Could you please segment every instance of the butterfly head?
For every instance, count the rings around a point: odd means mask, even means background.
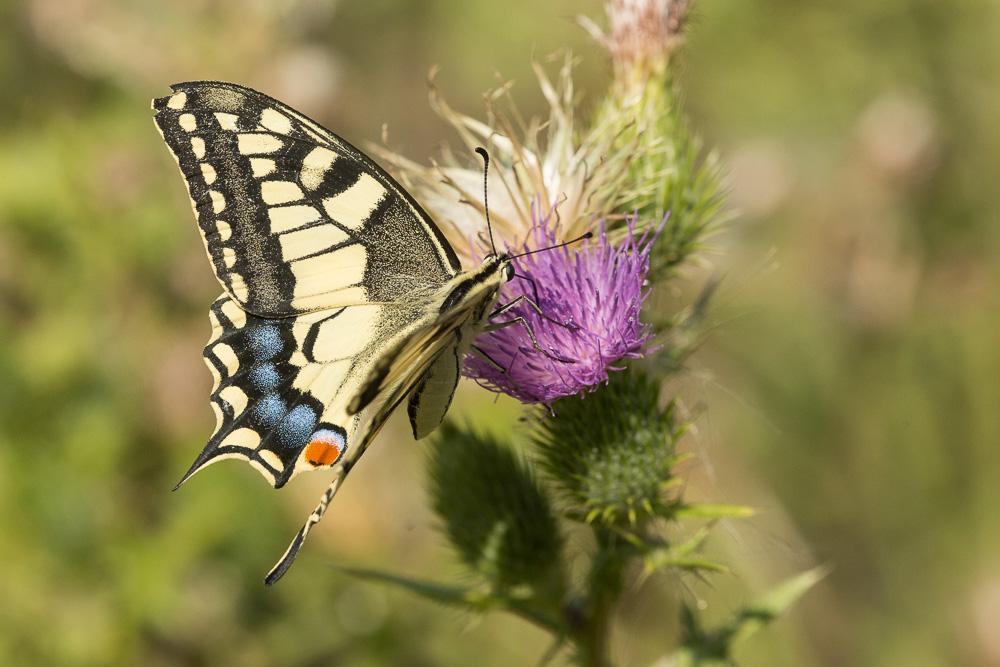
[[[510,253],[502,252],[504,253],[490,253],[485,256],[483,262],[483,271],[489,274],[497,274],[503,283],[512,279],[515,275],[515,271]]]

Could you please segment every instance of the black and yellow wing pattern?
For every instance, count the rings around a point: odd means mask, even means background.
[[[385,172],[360,151],[305,116],[266,95],[228,82],[192,82],[173,85],[174,94],[154,101],[156,123],[181,168],[215,273],[228,294],[245,310],[263,316],[280,316],[369,301],[394,301],[412,291],[415,284],[441,285],[461,269],[448,241],[416,202]]]
[[[211,263],[224,293],[210,308],[212,335],[203,355],[215,381],[210,400],[217,417],[216,431],[181,482],[214,461],[230,458],[245,459],[277,488],[302,471],[332,466],[336,480],[313,515],[317,521],[339,483],[395,407],[412,394],[445,350],[455,359],[453,323],[443,327],[437,320],[442,291],[460,272],[459,262],[448,242],[423,210],[391,177],[360,151],[302,114],[261,93],[230,83],[205,81],[175,84],[171,95],[154,100],[155,123],[180,166]],[[313,521],[302,529],[269,581],[281,576]],[[458,367],[450,361],[455,377],[442,380],[454,389]]]

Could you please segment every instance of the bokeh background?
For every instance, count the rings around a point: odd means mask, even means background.
[[[455,107],[479,116],[483,91],[510,77],[525,112],[543,111],[529,62],[568,46],[584,59],[576,72],[584,115],[609,80],[604,56],[574,22],[577,13],[602,18],[599,1],[307,0],[149,3],[105,0],[0,1],[0,573],[0,663],[7,665],[532,665],[547,645],[536,629],[499,615],[477,619],[345,576],[333,564],[365,565],[439,580],[461,576],[436,530],[424,496],[423,449],[396,423],[359,465],[290,574],[271,591],[259,582],[327,482],[316,474],[276,494],[247,466],[220,464],[170,494],[213,426],[200,350],[208,335],[207,306],[218,293],[175,166],[153,127],[147,105],[175,80],[216,77],[246,83],[288,101],[357,143],[379,140],[386,123],[390,146],[423,161],[451,136],[426,103],[426,71],[440,64],[440,86]],[[718,618],[782,576],[822,562],[834,570],[786,619],[738,649],[745,665],[1000,665],[1000,293],[997,289],[1000,155],[1000,4],[987,0],[802,3],[791,0],[702,0],[678,71],[692,122],[724,158],[736,220],[677,287],[693,293],[710,272],[724,277],[712,314],[713,331],[676,390],[704,411],[688,447],[698,457],[688,471],[692,494],[759,507],[757,518],[728,526],[713,546],[734,567],[735,576],[673,584],[674,595],[700,601]],[[656,593],[639,591],[628,597],[616,641],[622,665],[647,665],[669,646],[677,625]],[[457,412],[485,428],[516,431],[516,406],[466,387]]]

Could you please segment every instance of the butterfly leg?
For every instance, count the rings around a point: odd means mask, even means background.
[[[574,363],[576,360],[558,356],[542,348],[537,339],[529,323],[523,317],[519,316],[510,320],[488,324],[482,331],[487,332],[495,331],[515,325],[519,325],[523,326],[531,341],[534,348],[552,360],[562,363]]]
[[[500,306],[497,310],[501,308],[505,309],[516,303],[525,302],[541,317],[552,323],[573,331],[578,330],[578,326],[557,321],[544,313],[539,306],[540,300],[535,280],[526,275],[515,273],[513,277],[523,279],[530,284],[533,295],[533,299],[528,299],[524,294],[504,306]]]
[[[509,374],[508,368],[506,368],[497,361],[482,348],[474,344],[470,347],[472,351],[505,375]]]
[[[522,279],[528,282],[531,286],[535,302],[538,303],[540,299],[537,288],[536,282],[530,277],[526,275],[514,272],[513,277]]]
[[[528,306],[533,310],[543,319],[551,323],[571,331],[579,330],[578,326],[561,322],[545,314],[541,309],[537,302],[529,298],[525,295],[520,295],[509,302],[499,306],[490,314],[489,319],[503,314],[522,303]]]

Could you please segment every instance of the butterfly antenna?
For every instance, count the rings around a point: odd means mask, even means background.
[[[490,240],[491,248],[494,255],[497,255],[489,213],[488,198],[488,174],[490,158],[488,153],[484,147],[478,147],[474,150],[484,159],[484,205],[486,221]]]
[[[583,240],[588,239],[593,237],[593,233],[589,231],[574,239],[550,246],[532,250],[511,256],[512,259],[529,255],[561,248],[565,247]]]

